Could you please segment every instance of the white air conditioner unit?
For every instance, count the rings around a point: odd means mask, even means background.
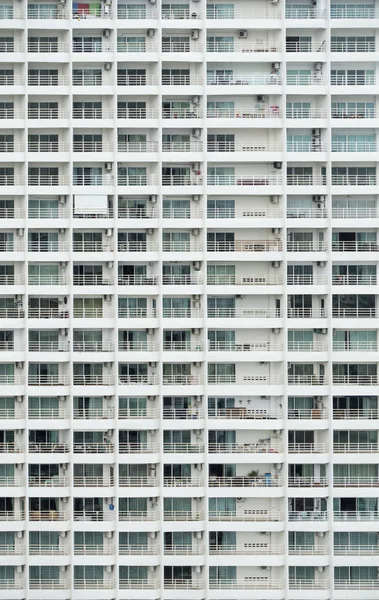
[[[196,261],[193,263],[193,267],[195,271],[200,271],[201,267],[201,265],[200,261]]]
[[[199,31],[198,29],[195,29],[191,30],[191,39],[194,40],[198,40],[199,38]]]
[[[110,29],[107,29],[103,30],[103,36],[106,38],[110,38],[111,34],[111,30]]]
[[[272,263],[272,267],[275,268],[279,268],[280,266],[280,262],[278,261],[273,261]]]
[[[246,30],[242,30],[238,31],[238,35],[237,33],[238,38],[245,39],[248,37],[248,31]]]
[[[200,97],[198,96],[193,96],[191,100],[192,104],[197,105],[200,103]]]
[[[193,129],[192,132],[192,136],[196,138],[200,138],[201,136],[201,130],[199,129]]]
[[[198,335],[200,334],[200,330],[199,328],[196,328],[192,329],[192,334],[194,335]]]
[[[66,200],[67,200],[65,195],[62,195],[58,196],[58,202],[61,204],[66,204]]]
[[[66,230],[65,228],[59,228],[59,234],[63,234],[67,231]]]
[[[24,367],[24,363],[22,362],[16,362],[16,368],[19,369],[23,369]]]
[[[275,62],[273,63],[272,64],[272,69],[276,71],[280,70],[280,64],[279,62]]]
[[[200,163],[193,163],[191,166],[192,171],[196,172],[200,171]]]
[[[17,234],[19,237],[23,237],[24,235],[24,230],[23,228],[19,228],[18,230],[17,228]]]
[[[321,62],[317,62],[315,63],[314,63],[313,67],[314,71],[317,71],[318,72],[322,70],[322,64]]]
[[[156,0],[149,0],[149,4],[154,5],[156,4]]]
[[[155,35],[155,30],[153,29],[148,29],[147,32],[147,36],[151,38],[153,38]]]
[[[105,236],[108,237],[112,237],[113,233],[113,229],[109,228],[105,230]]]
[[[321,129],[319,128],[315,128],[317,129],[312,129],[312,136],[316,138],[322,137],[321,136]]]
[[[193,195],[192,197],[192,201],[196,203],[199,203],[200,201],[200,195]]]
[[[114,261],[109,261],[107,262],[107,266],[109,269],[113,269],[114,267]]]
[[[270,196],[270,202],[273,204],[278,204],[279,202],[279,197],[277,196]]]
[[[113,164],[110,162],[106,162],[104,166],[106,172],[112,172],[113,168]]]
[[[196,228],[192,230],[192,235],[194,236],[198,236],[200,234],[200,230]]]
[[[157,195],[151,195],[149,198],[149,202],[152,204],[156,204],[158,199]]]
[[[104,66],[104,70],[109,71],[111,70],[112,66],[112,64],[108,62],[109,63],[105,63]]]

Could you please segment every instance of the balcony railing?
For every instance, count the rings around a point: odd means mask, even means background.
[[[200,18],[196,11],[191,12],[189,7],[183,5],[182,7],[178,6],[167,8],[162,8],[161,18],[164,20],[182,20],[193,19]]]
[[[288,545],[288,554],[291,556],[313,556],[324,555],[329,554],[329,546],[325,545]]]
[[[378,375],[341,375],[333,374],[333,384],[340,385],[353,385],[362,386],[360,385],[369,386],[373,386],[378,385]]]
[[[334,590],[349,590],[347,591],[355,590],[365,591],[372,590],[379,590],[379,581],[376,579],[372,580],[366,579],[358,580],[352,579],[346,580],[342,580],[334,579]]]
[[[106,386],[110,385],[114,385],[114,379],[113,375],[97,374],[75,374],[74,372],[73,381],[74,385],[82,386],[91,385],[91,386],[102,385]]]
[[[114,477],[100,476],[85,477],[73,476],[73,483],[74,487],[86,487],[84,488],[93,487],[109,487],[114,485]]]
[[[270,107],[257,109],[239,108],[207,108],[207,118],[228,119],[256,119],[277,118],[281,118],[281,112],[278,106],[272,106]]]
[[[37,408],[33,408],[29,407],[28,412],[28,418],[31,419],[54,419],[52,420],[69,418],[69,410],[58,407],[60,408],[45,408],[41,407]]]
[[[153,419],[159,417],[159,412],[157,409],[147,408],[129,408],[119,408],[118,413],[118,419]]]
[[[43,487],[45,488],[65,487],[69,486],[69,477],[65,476],[58,475],[54,475],[49,477],[29,476],[28,481],[28,485],[31,487]]]
[[[299,419],[323,419],[328,418],[328,410],[316,408],[312,409],[294,409],[288,408],[288,419],[294,419],[298,420]]]
[[[328,487],[328,477],[313,477],[297,476],[293,477],[289,476],[288,479],[288,487],[298,488],[309,487],[313,488],[316,487]]]
[[[332,274],[332,285],[377,285],[377,274]]]
[[[284,443],[274,441],[270,442],[260,442],[245,443],[208,443],[208,453],[227,453],[236,454],[275,453],[284,452]]]
[[[69,589],[70,585],[70,581],[67,579],[29,579],[29,590],[62,590]]]
[[[379,545],[334,545],[333,551],[335,556],[377,556],[379,553]]]
[[[333,411],[333,419],[340,419],[344,420],[351,419],[357,420],[374,419],[379,419],[379,411],[376,409],[346,409],[334,408]]]
[[[334,520],[340,522],[357,522],[362,521],[364,522],[379,521],[379,511],[334,511],[333,516]]]
[[[224,511],[209,511],[209,521],[230,522],[236,521],[247,522],[274,522],[281,521],[285,518],[281,511],[273,511],[265,509],[248,509],[242,510],[236,509],[238,510]]]
[[[37,385],[48,386],[54,386],[69,385],[69,376],[67,375],[54,374],[48,375],[42,375],[28,374],[28,385],[35,386],[33,385],[39,386]]]
[[[294,4],[296,5],[287,5],[285,12],[285,19],[316,19],[325,18],[325,11],[319,10],[308,4],[300,5]]]
[[[253,275],[248,276],[228,274],[214,275],[208,274],[207,279],[207,285],[256,285],[258,286],[263,285],[263,286],[270,285],[280,285],[284,282],[281,276],[269,274]]]
[[[207,181],[208,185],[221,186],[258,186],[281,185],[282,181],[281,175],[270,174],[256,175],[249,174],[236,176],[234,175],[222,174],[218,175],[208,174]]]
[[[144,544],[132,545],[128,544],[118,544],[118,551],[121,556],[131,556],[135,555],[138,556],[142,556],[155,555],[160,554],[160,546],[157,544],[152,545]]]
[[[283,486],[283,481],[282,477],[276,476],[269,477],[261,476],[254,477],[244,476],[219,477],[215,476],[210,476],[208,485],[211,487],[227,487],[260,488],[279,487]]]
[[[327,109],[306,107],[307,108],[297,108],[287,107],[286,110],[286,117],[289,119],[299,119],[322,118],[326,118],[328,114]]]
[[[324,252],[328,249],[326,243],[318,241],[287,241],[287,252]]]
[[[329,451],[329,447],[328,443],[288,443],[288,453],[293,454],[298,454],[296,453],[305,454],[311,454],[326,453]]]
[[[53,544],[49,545],[45,544],[46,545],[38,544],[29,544],[29,555],[57,556],[63,555],[67,555],[70,553],[70,549],[69,545],[65,545]]]
[[[70,449],[69,444],[62,442],[54,442],[56,443],[46,442],[42,443],[36,442],[29,442],[29,453],[39,453],[43,454],[48,453],[68,453]]]
[[[158,78],[155,76],[143,74],[127,74],[118,72],[117,77],[117,85],[120,86],[136,86],[136,87],[152,85],[158,85]]]
[[[161,519],[158,511],[125,511],[119,510],[119,521],[128,521],[135,522],[139,521],[143,522],[154,521]]]
[[[73,450],[74,454],[95,454],[114,453],[114,444],[107,442],[92,443],[86,442],[81,443],[73,443]]]
[[[115,581],[112,579],[106,579],[100,578],[102,579],[74,579],[74,589],[93,590],[112,590],[115,586]]]
[[[134,152],[139,153],[158,152],[158,141],[149,141],[135,142],[118,140],[118,152],[128,152],[132,153]]]
[[[279,152],[282,150],[282,146],[280,143],[268,142],[264,142],[260,144],[254,143],[254,141],[245,141],[241,142],[237,141],[207,141],[207,151],[210,152],[226,153],[245,152]]]
[[[379,477],[375,476],[371,477],[361,476],[351,477],[353,476],[341,477],[334,476],[333,481],[333,486],[343,488],[375,488],[379,486]]]
[[[187,590],[203,590],[205,587],[205,582],[201,579],[197,580],[191,579],[164,579],[164,589]]]
[[[160,582],[158,579],[152,580],[154,579],[123,579],[119,578],[119,589],[124,590],[134,589],[139,590],[147,590],[158,589],[160,586]]]
[[[163,481],[164,487],[171,488],[175,488],[200,487],[204,486],[204,477],[165,477]]]
[[[132,240],[128,241],[118,241],[118,252],[148,252],[155,251],[155,252],[159,250],[159,246],[158,242],[150,241],[151,240],[135,241]]]
[[[75,544],[74,549],[74,555],[91,556],[108,556],[114,554],[116,550],[114,544],[101,544],[97,545],[93,544],[87,544],[83,545],[79,544]]]
[[[126,443],[120,442],[118,448],[119,454],[147,454],[159,452],[159,444],[155,443]]]
[[[212,590],[229,590],[227,589],[236,590],[280,590],[284,588],[284,580],[274,579],[269,579],[268,577],[261,576],[263,577],[249,577],[249,580],[225,579],[215,580],[210,578],[209,587]]]
[[[70,511],[51,510],[47,511],[34,510],[30,510],[29,513],[29,521],[70,521]]]
[[[355,174],[337,175],[332,173],[331,181],[332,185],[343,186],[375,186],[377,181],[376,174],[372,174],[360,175]]]
[[[133,5],[119,4],[117,7],[117,19],[137,20],[156,19],[158,16],[156,12],[153,8],[149,8],[144,5]]]
[[[159,486],[159,480],[157,477],[149,476],[123,476],[119,475],[118,482],[120,487],[131,487],[129,488],[141,487],[146,488]]]
[[[114,350],[114,345],[112,341],[105,340],[99,341],[92,341],[88,340],[76,341],[74,339],[73,346],[73,352],[109,352]]]
[[[164,511],[164,521],[183,522],[195,522],[199,521],[204,520],[205,516],[203,512],[199,511]]]
[[[379,252],[379,245],[377,241],[342,241],[340,242],[332,242],[332,251],[341,252]]]
[[[222,409],[220,408],[208,409],[208,417],[211,419],[250,419],[254,420],[271,419],[269,420],[283,418],[284,414],[282,410],[251,409],[242,406],[240,407],[226,408]]]
[[[164,555],[169,556],[194,556],[203,554],[206,548],[202,545],[182,545],[176,544],[174,545],[165,545],[164,550]]]
[[[0,443],[0,453],[20,453],[25,451],[25,446],[23,443],[15,442],[3,442],[5,443]]]
[[[115,513],[112,511],[106,510],[108,511],[97,510],[99,511],[93,511],[87,510],[89,511],[74,511],[73,515],[74,515],[74,522],[81,521],[91,521],[97,522],[110,521],[115,519]]]
[[[235,240],[231,241],[207,241],[207,252],[257,252],[280,251],[282,250],[282,242],[279,240]]]
[[[375,318],[377,315],[377,311],[375,307],[366,308],[351,307],[347,308],[342,308],[334,309],[332,314],[333,318]]]
[[[289,579],[289,590],[325,590],[329,588],[330,583],[328,579],[323,580],[307,579]]]
[[[28,317],[32,319],[47,319],[52,318],[50,319],[61,318],[68,318],[69,314],[68,311],[62,310],[58,307],[54,308],[48,308],[28,307]],[[51,281],[46,283],[46,285],[51,285]]]
[[[327,511],[313,510],[315,511],[289,511],[288,515],[288,519],[290,522],[295,521],[316,521],[320,522],[327,521],[328,517]]]
[[[313,386],[326,385],[327,383],[326,377],[313,374],[308,375],[304,375],[288,374],[288,385],[311,385]]]

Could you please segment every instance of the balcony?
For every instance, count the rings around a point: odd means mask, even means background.
[[[364,274],[332,274],[332,285],[377,285],[377,275],[375,274],[366,275]]]
[[[233,511],[209,511],[209,521],[226,522],[278,522],[284,520],[284,514],[280,511],[273,511],[265,509],[250,509],[242,510],[238,509]]]
[[[195,385],[199,385],[203,383],[202,377],[195,375],[187,374],[189,375],[164,375],[162,383],[167,386],[171,385],[175,386],[176,385],[182,386],[180,385],[188,386]]]
[[[189,6],[184,6],[176,5],[169,8],[163,7],[162,8],[161,16],[162,20],[186,20],[199,18],[199,15],[195,12],[191,12]]]
[[[274,308],[270,309],[260,308],[251,308],[253,309],[245,308],[210,308],[209,306],[207,313],[207,318],[225,319],[244,318],[269,319],[273,318],[276,319],[282,317],[280,310]],[[210,277],[208,275],[208,280]]]
[[[205,516],[202,511],[164,511],[164,521],[183,522],[196,522],[204,520]]]
[[[74,579],[74,589],[85,590],[112,590],[115,586],[115,581],[112,579],[104,579],[89,579],[85,580],[81,579]]]
[[[119,385],[156,385],[159,383],[159,379],[157,375],[129,375],[119,374]]]
[[[67,453],[70,451],[69,444],[63,442],[51,443],[45,443],[29,442],[29,453],[36,453],[40,454],[51,453]]]
[[[107,556],[112,555],[116,552],[116,548],[114,544],[101,545],[89,544],[83,545],[75,544],[74,549],[74,555],[87,556]]]
[[[332,242],[332,251],[337,252],[379,252],[379,244],[375,241],[342,241],[340,242]]]
[[[212,419],[240,419],[263,420],[268,419],[270,420],[283,418],[284,414],[282,410],[260,409],[250,409],[243,406],[239,407],[220,409],[220,408],[208,410],[208,417]]]
[[[69,589],[70,585],[70,581],[67,579],[29,579],[29,590],[65,590]]]
[[[335,556],[379,556],[379,545],[334,545],[333,551]]]
[[[288,443],[288,454],[315,454],[326,453],[329,451],[329,447],[328,443]]]
[[[332,173],[331,178],[331,184],[334,186],[373,186],[377,185],[377,179],[376,174],[361,174],[363,175],[353,174],[338,175]]]
[[[334,511],[333,516],[334,521],[341,522],[372,522],[379,521],[379,511]]]
[[[105,277],[102,273],[96,274],[98,273],[76,274],[74,272],[73,279],[73,285],[78,286],[97,286],[110,285],[113,283],[110,278]]]
[[[364,386],[374,386],[378,385],[378,375],[341,375],[333,374],[333,385],[341,385]]]
[[[41,487],[45,488],[68,487],[69,485],[69,479],[67,476],[56,475],[49,477],[29,476],[28,481],[28,485],[31,487]]]
[[[157,184],[158,180],[156,176],[152,174],[130,174],[132,175],[119,173],[118,172],[117,183],[119,186],[144,187],[151,185]]]
[[[118,448],[119,454],[149,454],[159,452],[159,444],[155,443],[126,443],[120,442]]]
[[[133,241],[119,242],[117,247],[119,252],[156,252],[159,250],[159,246],[158,242],[154,242],[149,240],[143,241]]]
[[[340,477],[334,476],[333,481],[333,487],[337,488],[375,488],[379,487],[379,477],[366,477],[362,476],[352,477]]]
[[[187,175],[162,174],[162,186],[200,186],[203,182],[201,175],[197,175],[196,171],[191,173]]]
[[[103,352],[110,352],[114,350],[114,346],[113,342],[105,340],[101,341],[92,341],[85,340],[81,341],[73,341],[73,352],[88,352],[92,353],[92,352],[96,353]]]
[[[163,483],[164,487],[171,488],[179,488],[204,487],[204,477],[165,477]]]
[[[29,319],[54,319],[69,318],[69,312],[58,307],[54,308],[48,308],[28,307],[28,315]],[[46,285],[51,285],[51,279],[49,284],[48,282]]]
[[[207,179],[208,185],[212,186],[257,186],[257,187],[273,185],[282,185],[282,179],[281,175],[271,174],[254,175],[250,174],[244,174],[237,177],[234,175],[223,174],[219,175],[208,174]]]
[[[54,522],[57,521],[59,522],[64,521],[70,521],[70,511],[53,510],[45,511],[34,510],[29,512],[29,520],[32,521]]]
[[[136,522],[141,521],[141,522],[156,521],[160,519],[160,516],[158,512],[153,510],[148,512],[146,511],[125,511],[119,510],[119,520],[124,522],[128,521],[132,522]]]
[[[232,241],[207,241],[207,252],[268,252],[273,251],[278,252],[282,250],[282,242],[279,240],[236,240]]]
[[[328,520],[328,513],[325,511],[321,511],[315,510],[313,511],[289,511],[288,516],[288,520],[291,522],[302,522],[304,521],[309,522],[313,521],[320,522],[324,522]]]
[[[214,590],[280,590],[284,589],[284,580],[274,579],[270,579],[267,577],[249,577],[249,580],[241,580],[229,579],[215,580],[211,579],[209,582],[209,590]]]
[[[164,556],[193,556],[202,555],[205,551],[204,545],[180,545],[176,544],[171,546],[165,545],[164,550]]]
[[[287,208],[287,212],[286,214],[287,218],[292,219],[323,219],[327,218],[327,208],[296,208],[290,207],[292,208]]]
[[[74,519],[74,522],[82,521],[89,522],[101,522],[110,521],[115,519],[115,513],[109,510],[105,511],[100,510],[98,511],[74,511],[73,515]],[[121,517],[120,515],[120,520],[122,520]]]
[[[345,319],[354,318],[362,318],[369,319],[377,317],[377,311],[375,307],[366,308],[352,307],[344,308],[334,309],[332,314],[333,318],[341,318]]]
[[[118,275],[118,285],[132,286],[154,286],[158,285],[158,275]],[[147,316],[146,314],[142,316]],[[141,309],[144,310],[146,309]]]
[[[79,386],[107,386],[114,385],[114,377],[111,375],[96,374],[92,374],[84,375],[74,374],[73,379],[73,384]]]
[[[243,476],[221,477],[209,477],[209,481],[208,483],[209,487],[216,487],[220,488],[224,487],[229,488],[239,487],[246,488],[258,488],[283,487],[283,479],[277,475],[273,477],[258,476],[256,477]]]
[[[87,488],[92,487],[99,488],[106,487],[110,487],[114,486],[114,478],[105,476],[86,477],[82,477],[74,476],[73,479],[73,483],[74,487],[80,487]]]
[[[115,411],[113,407],[108,408],[104,407],[102,408],[95,408],[73,409],[73,418],[78,420],[85,419],[113,419],[115,416]]]
[[[155,580],[151,579],[123,579],[119,578],[119,590],[154,590],[159,589],[160,585],[160,581],[156,579]]]
[[[197,580],[189,579],[164,579],[164,589],[173,590],[201,590],[205,589],[205,581],[201,579]]]
[[[212,556],[225,556],[229,555],[240,556],[257,556],[280,555],[285,553],[285,549],[283,545],[274,545],[262,543],[251,543],[244,545],[209,545],[209,554]]]
[[[295,488],[301,488],[308,487],[313,488],[328,487],[328,477],[313,477],[297,476],[293,477],[289,476],[288,479],[288,487]]]
[[[60,386],[69,385],[69,381],[70,379],[68,375],[50,374],[52,375],[42,375],[28,374],[28,385],[33,386]]]
[[[300,420],[303,419],[317,420],[324,419],[328,418],[328,411],[325,409],[317,409],[319,408],[311,409],[292,409],[288,408],[288,419]]]
[[[133,142],[118,140],[118,152],[136,153],[140,153],[157,152],[158,150],[158,141],[151,141]]]
[[[226,274],[218,275],[207,274],[207,285],[219,285],[223,286],[228,285],[232,286],[236,285],[261,286],[274,285],[272,286],[282,285],[283,280],[282,276],[265,273],[265,274],[245,276],[241,275],[230,275]]]
[[[287,241],[287,251],[290,252],[327,252],[327,246],[324,242],[312,241]]]
[[[313,374],[314,375],[304,375],[288,374],[287,379],[288,385],[299,386],[306,385],[315,386],[319,386],[326,385],[327,383],[326,377]]]
[[[305,579],[290,579],[288,583],[289,583],[289,590],[325,590],[329,589],[330,584],[328,579],[323,580]]]
[[[333,409],[333,419],[342,420],[346,420],[350,419],[357,420],[370,420],[375,419],[375,420],[379,418],[379,411],[376,409],[341,409]]]
[[[107,442],[103,442],[99,443],[73,443],[73,450],[74,454],[104,454],[104,453],[108,454],[114,452],[114,444]]]
[[[258,442],[244,443],[208,443],[208,452],[211,453],[223,454],[227,453],[234,454],[245,454],[278,453],[284,451],[284,444],[276,441],[262,442],[256,441]]]
[[[62,340],[55,341],[38,341],[40,342],[29,341],[28,348],[30,352],[68,352],[69,348],[69,342]]]
[[[350,591],[355,590],[364,591],[375,590],[379,590],[379,581],[375,579],[375,580],[364,579],[360,580],[351,580],[353,579],[345,580],[340,580],[334,579],[334,590],[346,590]]]
[[[133,20],[140,20],[155,19],[159,17],[155,9],[148,7],[144,5],[135,5],[119,4],[117,7],[117,19]]]
[[[37,545],[29,544],[29,555],[37,556],[57,556],[68,555],[70,552],[70,548],[68,544],[66,545]]]
[[[244,107],[242,108],[207,108],[207,118],[212,119],[220,119],[222,120],[227,119],[259,119],[257,120],[265,119],[269,119],[273,118],[278,119],[282,117],[279,106],[273,106],[265,108],[253,109]]]
[[[288,545],[288,554],[291,556],[312,556],[327,555],[330,551],[329,546],[325,545]]]
[[[119,476],[118,481],[120,487],[135,488],[140,488],[138,487],[146,488],[155,487],[159,486],[159,480],[157,477],[149,476],[144,477],[142,476],[134,476],[136,477],[128,476]]]

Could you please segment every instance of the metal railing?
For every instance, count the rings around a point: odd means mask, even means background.
[[[278,318],[282,317],[280,309],[250,308],[233,308],[235,307],[227,308],[211,308],[209,307],[207,311],[207,318],[233,318],[259,318],[257,319],[265,318]]]
[[[139,521],[143,522],[152,521],[160,520],[160,516],[158,512],[153,510],[151,511],[125,511],[119,510],[119,521],[128,521],[135,522]]]
[[[257,577],[250,576],[247,580],[227,579],[220,579],[218,580],[210,579],[209,584],[209,589],[214,590],[220,589],[225,590],[229,589],[234,590],[280,590],[284,588],[284,580],[275,579],[271,579],[267,576]]]
[[[175,488],[200,487],[204,486],[204,477],[165,477],[163,481],[164,487],[171,488]]]
[[[288,385],[310,385],[315,386],[322,385],[326,385],[327,383],[326,377],[314,374],[308,374],[310,375],[305,374],[301,375],[293,374],[288,374],[287,379]]]
[[[28,374],[28,385],[56,386],[69,385],[69,377],[66,375],[54,374],[48,375]]]
[[[292,119],[327,118],[328,114],[327,109],[307,107],[302,107],[298,108],[286,107],[286,118]]]
[[[379,243],[376,241],[361,241],[357,240],[355,241],[332,241],[332,251],[343,252],[379,252]]]
[[[117,247],[119,252],[157,252],[159,249],[159,243],[147,239],[139,241],[132,240],[122,241],[118,241]]]
[[[120,487],[129,487],[133,488],[138,487],[154,487],[159,486],[159,478],[152,476],[118,476],[118,483]]]
[[[270,419],[270,420],[283,418],[284,414],[282,410],[251,409],[244,407],[235,407],[233,408],[226,408],[222,409],[218,408],[210,409],[208,411],[208,417],[211,419],[251,419],[255,420]]]
[[[276,522],[281,521],[285,518],[281,511],[273,511],[265,509],[247,509],[243,510],[235,509],[237,510],[225,511],[209,511],[209,521],[232,522],[232,521],[251,522]]]
[[[304,419],[308,419],[315,420],[324,419],[328,418],[328,411],[325,409],[314,408],[312,409],[294,409],[288,408],[288,419],[297,419],[295,420]]]
[[[213,241],[207,240],[207,252],[257,252],[282,251],[282,242],[279,240],[244,240],[222,241]]]
[[[367,274],[369,275],[361,274],[332,274],[332,285],[377,285],[377,274]]]
[[[191,73],[179,75],[173,74],[162,74],[162,86],[180,86],[201,85],[202,83],[202,77],[199,75],[195,75]]]
[[[91,442],[84,442],[80,443],[73,443],[73,454],[96,454],[113,453],[115,449],[113,444],[109,442],[99,442],[95,443]]]
[[[324,590],[328,589],[330,584],[328,579],[323,580],[307,579],[289,579],[289,590]]]
[[[109,352],[114,350],[114,345],[112,341],[102,340],[104,341],[90,341],[86,340],[80,341],[75,341],[74,339],[72,346],[74,352]]]
[[[97,545],[93,544],[74,544],[74,555],[93,556],[106,556],[114,554],[116,552],[116,548],[114,544],[103,544],[105,543]]]
[[[46,488],[61,487],[65,487],[69,486],[69,477],[65,476],[58,475],[42,477],[29,475],[28,480],[28,485],[31,487],[41,487]]]
[[[49,545],[45,544],[44,545],[40,544],[29,544],[29,555],[37,555],[52,556],[69,555],[70,551],[69,545],[61,545],[57,544],[53,544]]]
[[[239,118],[246,119],[256,119],[277,118],[281,118],[281,112],[279,106],[272,106],[268,107],[263,107],[258,109],[242,108],[207,108],[207,118],[230,119]]]
[[[199,521],[204,520],[205,516],[202,511],[164,511],[164,521],[183,522],[195,522]]]
[[[282,181],[282,176],[273,174],[263,175],[253,175],[249,174],[243,175],[234,175],[222,174],[218,175],[208,174],[207,179],[208,185],[223,186],[258,186],[281,185]]]
[[[115,417],[115,411],[113,407],[106,408],[105,407],[101,408],[91,408],[75,409],[74,407],[73,414],[73,419],[110,419]]]
[[[296,555],[303,556],[313,556],[324,555],[329,554],[329,546],[325,545],[288,545],[288,554],[292,556]]]
[[[158,211],[156,208],[142,207],[141,208],[137,207],[119,207],[117,213],[118,218],[135,219],[150,219],[158,217]]]
[[[33,510],[29,510],[28,516],[30,521],[70,521],[70,512],[68,511],[51,510],[47,511]]]
[[[289,476],[288,479],[288,487],[300,488],[307,487],[328,487],[328,477],[313,477],[297,476],[293,477]]]
[[[117,86],[135,86],[140,87],[138,86],[158,85],[158,78],[155,76],[145,74],[130,74],[118,72],[117,77]]]
[[[376,579],[371,580],[367,579],[355,580],[356,579],[342,580],[334,579],[334,590],[360,590],[364,591],[371,590],[379,590],[379,581]]]
[[[159,452],[159,444],[155,443],[147,443],[149,442],[143,443],[144,442],[138,443],[128,443],[120,442],[118,446],[118,452],[121,454],[149,454]]]
[[[279,73],[264,74],[248,75],[212,75],[214,76],[208,75],[207,80],[207,85],[212,86],[216,85],[225,86],[268,85],[281,85],[282,81]]]
[[[373,386],[378,385],[378,378],[377,374],[373,375],[343,375],[333,374],[333,384],[340,385],[356,385],[360,386],[362,385],[369,386]]]
[[[96,386],[97,385],[103,385],[105,386],[110,385],[114,385],[114,379],[113,375],[97,374],[74,374],[73,379],[73,385],[83,386],[92,385]]]
[[[377,351],[378,347],[377,341],[348,341],[348,342],[333,340],[333,351],[349,351],[368,352]]]
[[[243,443],[208,443],[208,453],[228,453],[235,454],[276,453],[284,451],[284,444],[276,441],[268,442],[260,442]]]
[[[279,487],[283,486],[283,478],[276,475],[271,477],[259,476],[255,477],[245,476],[217,477],[210,476],[208,483],[209,487],[229,487],[255,488],[259,487],[260,488]]]
[[[340,522],[357,522],[362,521],[364,522],[379,521],[379,511],[333,511],[333,520]]]
[[[378,487],[379,483],[379,477],[375,476],[371,477],[363,476],[358,476],[354,477],[352,476],[348,476],[344,477],[334,476],[333,481],[333,487],[350,488],[356,487],[358,488],[367,487],[369,488]]]
[[[329,447],[328,443],[288,443],[287,449],[288,453],[293,454],[302,453],[307,454],[311,454],[326,453],[329,451]]]
[[[39,453],[43,454],[48,453],[67,453],[70,451],[69,444],[62,442],[54,442],[56,443],[46,442],[42,443],[38,442],[33,442],[29,441],[29,453]]]
[[[322,522],[327,521],[328,517],[327,511],[312,510],[314,511],[288,511],[288,519],[290,522],[299,521],[313,521]]]
[[[367,419],[370,420],[379,418],[379,413],[378,409],[368,409],[363,408],[359,409],[348,409],[335,408],[333,411],[333,419],[340,419],[346,420],[350,419],[359,420],[363,420]]]
[[[41,590],[62,590],[69,589],[70,585],[70,581],[67,579],[29,579],[29,589],[32,590],[40,589]]]
[[[377,311],[375,307],[368,308],[350,307],[348,308],[334,308],[332,314],[333,318],[373,318],[377,317]]]
[[[158,275],[118,275],[118,285],[123,285],[128,286],[132,285],[139,286],[154,286],[158,285]]]
[[[88,476],[84,477],[74,476],[73,479],[73,483],[74,487],[82,487],[86,488],[91,487],[107,487],[114,486],[115,481],[114,477],[100,476],[94,476],[90,477]]]
[[[68,410],[61,408],[45,408],[41,407],[35,408],[29,407],[28,412],[28,418],[31,419],[54,419],[52,420],[69,418],[69,414]]]
[[[159,412],[157,409],[145,408],[118,408],[118,419],[154,419],[159,417]]]

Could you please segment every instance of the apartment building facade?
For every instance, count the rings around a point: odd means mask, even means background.
[[[200,0],[127,0],[69,4],[63,0],[0,0],[0,436],[0,594],[7,600],[372,600],[379,598],[378,309],[378,183],[379,13],[377,0],[219,0],[219,4]]]

